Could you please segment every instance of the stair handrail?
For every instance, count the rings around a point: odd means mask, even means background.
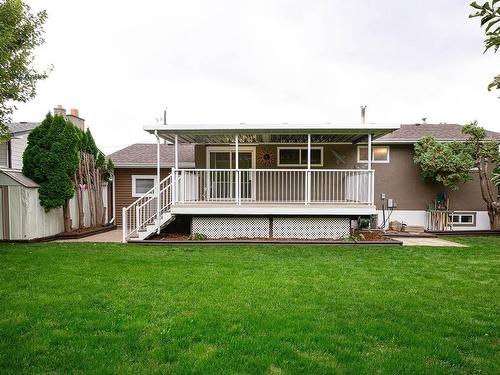
[[[125,243],[134,234],[138,232],[141,228],[145,228],[146,225],[154,223],[157,216],[170,211],[171,202],[172,174],[170,174],[128,206],[122,209],[122,239]],[[151,203],[156,200],[156,204]],[[133,214],[135,210],[135,216]]]

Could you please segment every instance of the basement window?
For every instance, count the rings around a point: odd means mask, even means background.
[[[132,175],[132,197],[141,197],[153,188],[156,184],[157,179],[155,175]]]
[[[390,159],[390,150],[389,146],[372,146],[372,163],[389,163]],[[357,151],[357,163],[368,163],[368,146],[358,146]]]
[[[307,166],[307,147],[278,147],[278,166],[301,166]],[[323,166],[323,147],[311,147],[311,166]]]
[[[452,222],[453,226],[467,226],[472,227],[476,226],[476,213],[472,212],[454,212],[454,213],[450,215],[450,221]]]

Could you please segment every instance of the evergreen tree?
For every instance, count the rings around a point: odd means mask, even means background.
[[[53,116],[48,114],[42,124],[31,132],[28,137],[28,144],[23,156],[23,173],[32,179],[40,185],[39,193],[40,203],[46,211],[63,206],[65,231],[71,230],[68,202],[74,194],[73,178],[78,166],[78,136],[74,126],[62,116]]]

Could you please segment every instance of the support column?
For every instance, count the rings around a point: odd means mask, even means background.
[[[173,204],[175,204],[177,196],[177,181],[178,159],[178,135],[174,135],[174,167],[172,171],[172,184],[171,195],[172,193],[171,202]]]
[[[306,176],[307,174],[306,183],[306,188],[307,186],[306,192],[307,196],[306,197],[306,204],[309,204],[311,201],[311,134],[307,134],[307,169]]]
[[[235,192],[236,198],[236,202],[239,206],[241,203],[241,191],[240,193],[241,182],[239,166],[239,135],[235,135],[235,159],[236,179]]]
[[[371,170],[372,168],[372,133],[368,134],[368,170]]]
[[[368,145],[367,150],[368,158],[367,156],[368,164],[368,172],[369,176],[368,181],[369,186],[368,187],[368,200],[369,198],[371,204],[375,203],[374,202],[374,172],[372,172],[372,135],[370,132],[368,135]]]
[[[160,234],[161,227],[160,218],[160,210],[161,200],[160,183],[161,179],[160,168],[160,138],[157,133],[157,131],[155,131],[155,135],[157,139],[157,182],[156,186],[157,204],[157,216],[156,214],[157,222],[157,234]]]

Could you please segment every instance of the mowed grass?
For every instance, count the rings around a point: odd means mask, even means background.
[[[466,248],[284,246],[207,246],[151,247],[134,245],[73,243],[21,244],[0,244],[0,374],[40,373],[61,374],[82,373],[151,374],[259,374],[402,373],[499,373],[500,237],[457,239],[470,245]]]

